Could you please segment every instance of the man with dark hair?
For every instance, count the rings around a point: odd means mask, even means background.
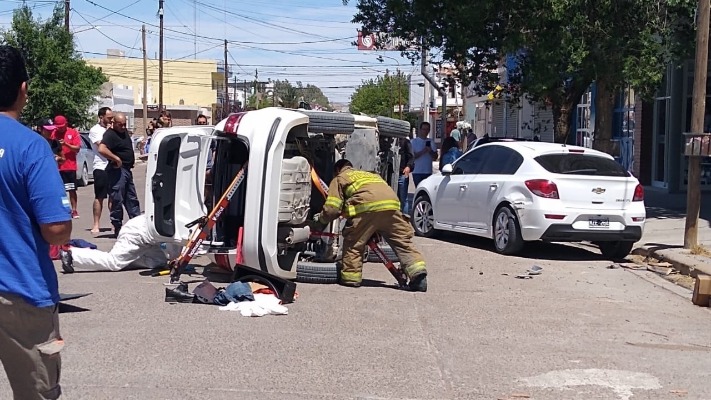
[[[201,114],[196,117],[196,125],[208,125],[208,119],[206,115]]]
[[[100,233],[100,220],[103,208],[103,201],[107,198],[108,192],[108,176],[106,170],[109,161],[99,152],[99,146],[107,129],[111,127],[113,116],[112,110],[108,107],[101,107],[98,112],[98,123],[90,129],[89,136],[94,154],[93,166],[94,188],[94,192],[95,198],[93,204],[93,225],[91,231],[92,235]]]
[[[336,161],[334,168],[334,178],[330,183],[328,195],[322,212],[313,217],[315,224],[325,226],[343,214],[347,219],[345,227],[342,232],[343,238],[343,256],[339,271],[339,283],[344,286],[359,287],[362,281],[363,253],[368,242],[375,233],[382,235],[398,256],[404,271],[410,281],[409,286],[412,291],[427,291],[426,267],[423,257],[415,248],[412,242],[414,234],[413,228],[400,211],[400,204],[397,196],[390,186],[378,175],[368,172],[355,170],[351,162],[345,159]]]
[[[61,364],[60,351],[64,345],[59,331],[58,314],[59,297],[57,275],[49,254],[49,245],[65,245],[69,241],[72,227],[70,206],[52,152],[44,139],[18,122],[20,114],[26,103],[28,76],[21,52],[9,46],[0,46],[0,193],[0,210],[0,230],[3,236],[0,242],[0,340],[0,360],[4,366],[15,399],[57,399],[62,394],[59,382]]]
[[[133,179],[132,171],[135,161],[135,156],[131,137],[126,127],[127,121],[125,114],[121,113],[115,113],[112,128],[106,130],[98,150],[110,163],[107,167],[107,173],[109,181],[110,195],[110,219],[117,237],[122,226],[124,215],[123,211],[124,205],[130,220],[140,214],[140,207]]]
[[[81,147],[81,140],[78,131],[70,127],[66,118],[61,115],[54,117],[54,123],[55,129],[53,133],[52,138],[59,141],[62,146],[62,153],[65,160],[59,165],[60,175],[64,183],[65,190],[68,192],[72,210],[71,214],[73,218],[79,218],[77,207],[76,178],[77,164],[77,155]]]

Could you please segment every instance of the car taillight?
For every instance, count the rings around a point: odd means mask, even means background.
[[[525,181],[526,187],[534,194],[541,197],[552,199],[559,199],[559,195],[557,185],[553,182],[543,179],[538,179],[534,180],[529,180]]]
[[[635,189],[633,199],[632,201],[643,201],[644,199],[644,190],[642,185],[640,184],[638,184]]]
[[[223,131],[225,134],[236,135],[241,120],[247,112],[239,112],[241,113],[236,113],[229,115],[226,121],[225,126]]]

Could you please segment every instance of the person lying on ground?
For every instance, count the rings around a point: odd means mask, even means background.
[[[120,271],[129,268],[127,267],[152,269],[166,267],[169,260],[178,256],[183,247],[177,244],[165,243],[165,249],[161,249],[161,242],[152,236],[148,228],[146,215],[142,214],[129,220],[122,228],[112,249],[108,252],[86,248],[70,247],[61,251],[62,270],[66,273],[72,273],[76,270],[85,271]]]

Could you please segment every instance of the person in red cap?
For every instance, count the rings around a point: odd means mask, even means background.
[[[79,218],[77,207],[76,178],[77,164],[76,158],[81,146],[81,140],[78,132],[74,128],[69,128],[67,119],[63,115],[59,115],[54,118],[54,123],[55,129],[51,137],[58,141],[62,146],[62,153],[64,160],[59,166],[60,174],[64,183],[65,190],[68,192],[72,211],[71,212],[72,218]]]

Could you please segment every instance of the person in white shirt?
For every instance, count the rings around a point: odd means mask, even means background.
[[[438,155],[436,145],[433,140],[428,139],[431,126],[429,122],[421,122],[417,137],[411,140],[412,150],[414,154],[414,170],[412,171],[412,175],[415,186],[418,186],[420,182],[431,175],[433,171],[432,164],[438,159]]]
[[[93,225],[90,233],[95,235],[100,233],[100,219],[103,208],[103,201],[107,198],[109,185],[107,172],[105,170],[108,164],[108,160],[104,156],[99,153],[98,149],[105,132],[111,125],[113,118],[112,110],[108,107],[101,107],[98,112],[99,122],[90,129],[89,136],[94,154],[93,166],[94,188],[95,198],[93,204]]]

